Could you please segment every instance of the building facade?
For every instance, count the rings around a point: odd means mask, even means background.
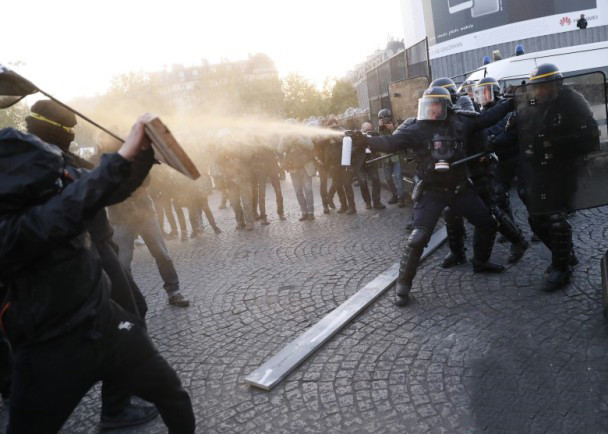
[[[442,1],[419,0],[401,0],[406,47],[424,38],[428,39],[431,70],[434,78],[444,76],[459,77],[480,67],[485,56],[493,59],[493,53],[498,52],[502,58],[513,56],[517,45],[522,45],[527,53],[608,40],[608,0],[579,0],[573,1],[551,0],[449,0]],[[585,29],[579,29],[577,23],[583,13],[589,26]]]

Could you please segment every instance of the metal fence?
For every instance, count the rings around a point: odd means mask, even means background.
[[[428,51],[428,41],[425,39],[416,44],[399,53],[367,72],[367,78],[366,82],[369,101],[370,117],[375,128],[378,124],[377,114],[379,110],[386,108],[391,109],[391,104],[389,90],[389,84],[394,82],[422,76],[431,78],[431,72]]]

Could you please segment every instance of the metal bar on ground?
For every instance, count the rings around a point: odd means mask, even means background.
[[[399,263],[396,263],[358,291],[342,304],[335,309],[293,341],[288,344],[274,356],[245,378],[245,382],[253,386],[266,390],[270,390],[312,354],[388,289],[398,277]],[[425,259],[447,239],[447,231],[444,227],[434,233],[423,253],[421,260]]]

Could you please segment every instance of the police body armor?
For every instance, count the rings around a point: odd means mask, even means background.
[[[605,81],[603,73],[598,72],[565,78],[563,82],[552,84],[554,88],[547,87],[547,83],[531,84],[518,87],[515,92],[521,167],[526,186],[525,198],[530,213],[538,215],[574,211],[608,204],[608,158],[605,127],[600,130],[598,125],[606,125],[606,106]]]
[[[450,192],[454,192],[456,188],[465,186],[468,180],[468,172],[465,164],[451,166],[454,162],[467,157],[467,142],[464,133],[464,125],[455,114],[451,113],[446,120],[440,126],[435,122],[428,124],[428,128],[434,130],[433,139],[428,141],[425,146],[420,146],[414,150],[416,157],[418,175],[423,182],[425,190],[434,190]]]

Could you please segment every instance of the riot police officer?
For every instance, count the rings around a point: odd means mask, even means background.
[[[511,252],[508,262],[514,263],[520,260],[529,245],[522,232],[510,216],[498,207],[493,184],[493,179],[496,163],[496,158],[492,153],[468,162],[470,178],[477,193],[484,203],[491,211],[498,223],[498,232],[511,242]],[[466,258],[464,246],[465,231],[463,218],[447,207],[443,214],[448,235],[448,243],[450,250],[442,265],[445,269],[466,262]],[[498,103],[502,98],[501,88],[493,77],[484,77],[478,84],[475,94],[480,105],[486,111]],[[501,121],[480,133],[476,133],[471,140],[471,146],[467,150],[469,155],[484,152],[487,148],[486,139],[494,140],[495,136],[502,134],[508,117],[504,117]],[[461,100],[469,100],[468,96],[460,96]]]
[[[418,163],[418,176],[423,180],[422,195],[414,205],[414,229],[407,240],[405,250],[401,260],[399,274],[396,285],[396,304],[401,306],[408,303],[413,280],[423,251],[444,208],[449,205],[459,214],[463,215],[475,226],[473,267],[475,272],[503,272],[505,267],[489,262],[497,228],[497,224],[490,211],[470,186],[466,164],[452,164],[464,158],[472,135],[494,124],[512,110],[512,103],[508,100],[479,115],[472,115],[465,112],[454,112],[449,91],[441,87],[431,87],[425,91],[419,102],[417,121],[409,125],[402,125],[391,136],[365,137],[361,134],[351,133],[358,153],[361,146],[369,146],[372,151],[393,152],[412,148]]]
[[[458,90],[458,94],[462,96],[466,95],[467,96],[472,100],[476,108],[476,111],[480,111],[479,109],[479,105],[475,102],[474,97],[474,93],[476,85],[476,81],[474,80],[468,79],[463,82]]]
[[[451,99],[453,104],[455,108],[459,108],[462,110],[470,110],[469,106],[473,100],[473,96],[465,94],[459,93],[459,92],[454,81],[447,77],[443,77],[435,80],[431,82],[430,87],[441,87],[446,89],[450,94]],[[475,111],[479,112],[479,107],[473,104]],[[466,98],[467,95],[470,98]]]
[[[555,291],[570,282],[572,272],[571,267],[578,262],[573,252],[572,229],[567,217],[568,212],[577,209],[573,198],[586,192],[578,191],[576,166],[581,157],[599,148],[599,130],[589,104],[582,95],[563,83],[563,76],[554,64],[542,64],[531,72],[528,85],[516,90],[517,124],[520,148],[520,172],[525,182],[524,201],[528,209],[530,226],[534,232],[551,251],[552,259],[542,289],[546,291]],[[603,90],[603,76],[599,88]]]

